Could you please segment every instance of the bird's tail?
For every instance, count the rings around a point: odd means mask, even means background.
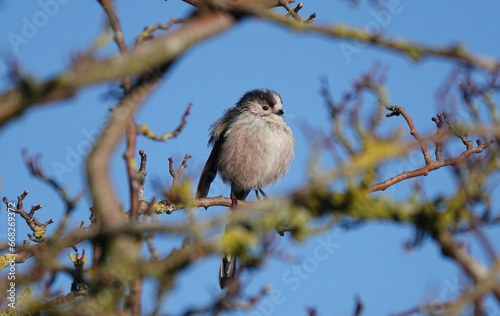
[[[219,284],[222,290],[223,289],[229,286],[233,282],[235,278],[236,266],[236,256],[231,254],[223,253],[221,257],[220,267],[219,272]],[[232,220],[232,213],[235,211],[230,207],[227,217],[225,232],[225,237],[228,231],[231,226]]]
[[[222,289],[227,288],[229,284],[233,282],[235,278],[236,258],[235,256],[226,254],[222,254],[221,261],[219,273],[219,284],[221,288]]]
[[[227,287],[234,282],[236,271],[236,267],[237,257],[234,255],[223,253],[221,258],[221,262],[219,272],[219,284],[222,290]],[[232,186],[231,190],[233,195],[236,200],[244,201],[248,195],[250,191],[245,189],[237,190]],[[232,215],[235,210],[232,206],[228,211],[226,226],[225,235],[232,224]]]

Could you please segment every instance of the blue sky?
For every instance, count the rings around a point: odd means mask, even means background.
[[[193,157],[183,175],[196,181],[210,150],[206,147],[209,126],[246,91],[262,87],[274,89],[281,94],[285,107],[285,117],[297,138],[296,157],[287,176],[279,183],[265,191],[271,196],[284,194],[300,186],[307,177],[307,163],[310,157],[310,141],[302,130],[308,125],[328,131],[330,124],[320,91],[320,78],[327,76],[333,97],[338,100],[357,78],[378,63],[388,67],[386,86],[390,96],[389,103],[403,105],[413,117],[417,128],[424,133],[430,133],[436,125],[429,119],[441,109],[436,101],[436,91],[455,66],[450,62],[432,58],[415,63],[401,55],[375,48],[364,47],[347,58],[341,48],[350,42],[309,34],[295,33],[277,25],[249,18],[223,34],[197,45],[177,62],[136,116],[137,123],[145,123],[158,133],[175,129],[188,103],[194,103],[187,125],[180,137],[163,144],[138,137],[138,147],[148,154],[147,198],[159,194],[154,182],[170,183],[167,158],[172,156],[177,166],[187,152]],[[302,243],[292,242],[288,236],[277,240],[278,249],[293,255],[291,260],[270,259],[261,272],[245,275],[249,293],[256,293],[267,283],[275,290],[249,315],[304,315],[306,307],[316,307],[321,315],[348,315],[353,312],[355,298],[358,294],[366,306],[364,315],[378,315],[401,311],[425,302],[451,300],[468,282],[456,266],[442,257],[436,245],[430,240],[411,252],[404,251],[403,244],[414,236],[410,227],[383,223],[369,223],[350,231],[337,228]],[[29,175],[21,159],[21,151],[24,147],[31,154],[41,153],[43,170],[59,179],[74,196],[85,186],[85,158],[115,101],[107,95],[118,83],[108,83],[86,88],[72,99],[31,109],[0,130],[0,142],[4,151],[0,158],[0,195],[13,200],[27,188],[30,192],[25,201],[26,205],[44,204],[36,215],[43,221],[61,218],[63,206],[51,189]],[[383,34],[393,37],[403,37],[420,43],[442,45],[461,43],[474,53],[500,58],[500,47],[493,35],[500,32],[498,17],[500,3],[464,1],[390,1],[398,7],[397,13],[381,16],[366,2],[354,8],[345,1],[305,1],[301,14],[317,13],[316,23],[344,23],[362,28],[377,25]],[[75,55],[87,51],[106,26],[102,10],[96,1],[44,0],[38,2],[0,1],[0,52],[4,57],[17,59],[23,72],[41,78],[49,78],[70,66]],[[164,302],[164,312],[178,313],[191,303],[203,304],[219,293],[217,277],[219,257],[213,256],[183,272],[175,291]],[[131,45],[144,26],[184,16],[193,9],[179,0],[123,1],[117,3],[117,11],[122,23],[127,43]],[[441,169],[421,180],[429,197],[452,192],[453,184],[451,170]],[[121,145],[110,166],[117,195],[126,202],[128,194]],[[396,161],[392,168],[383,168],[388,178],[402,171],[422,166],[423,162],[411,155]],[[87,218],[90,202],[87,195],[79,205],[72,219],[74,227]],[[408,193],[412,180],[390,188],[384,193],[393,196]],[[387,130],[407,128],[401,118],[389,118],[382,123]],[[178,238],[164,238],[158,247],[162,254],[179,245]],[[210,191],[212,195],[229,194],[229,188],[218,179]],[[2,92],[9,87],[6,67],[3,62],[0,66],[0,85]],[[115,45],[111,42],[95,53],[102,58],[116,53]],[[201,218],[225,212],[223,207],[198,212]],[[160,216],[161,221],[184,220],[182,211],[171,216]],[[469,236],[462,236],[463,240],[481,257],[480,251]],[[61,277],[57,283],[63,291],[69,291],[67,280]],[[498,228],[486,231],[494,241],[500,237]],[[19,219],[20,242],[28,232]],[[488,300],[487,307],[499,313],[498,306]],[[5,208],[0,209],[0,223],[5,223]],[[299,276],[293,269],[300,266],[306,272]],[[152,311],[147,299],[144,312]],[[68,167],[63,172],[56,167],[62,164]],[[70,266],[66,255],[59,259]],[[376,106],[373,102],[363,106]]]

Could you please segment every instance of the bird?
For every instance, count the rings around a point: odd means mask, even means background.
[[[209,144],[213,147],[202,171],[196,191],[196,198],[206,198],[211,184],[218,172],[224,182],[230,184],[232,205],[228,214],[228,222],[226,226],[226,232],[231,220],[231,211],[237,204],[238,200],[244,201],[251,190],[258,190],[264,195],[262,188],[280,179],[288,170],[294,156],[295,139],[291,129],[284,120],[283,101],[278,93],[269,89],[255,89],[245,93],[234,107],[227,109],[222,117],[211,126]],[[222,254],[219,272],[219,284],[222,289],[226,288],[235,278],[236,257],[228,254]]]

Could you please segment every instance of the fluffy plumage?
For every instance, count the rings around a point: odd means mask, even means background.
[[[250,190],[262,188],[282,177],[287,171],[294,155],[295,140],[291,130],[283,119],[283,105],[281,97],[274,91],[266,89],[258,89],[247,92],[234,107],[227,110],[224,115],[211,128],[211,136],[209,142],[213,148],[202,172],[198,186],[196,196],[202,198],[207,196],[211,184],[218,172],[225,183],[231,183],[231,195],[239,200],[245,200]],[[220,279],[220,285],[223,289],[229,280],[235,279],[235,258],[224,254],[221,260]]]

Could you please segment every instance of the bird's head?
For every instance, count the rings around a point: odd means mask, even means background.
[[[249,112],[256,116],[265,117],[272,119],[282,119],[283,111],[283,105],[282,100],[278,93],[272,90],[266,89],[257,89],[248,92],[243,96],[237,104],[236,107]]]

